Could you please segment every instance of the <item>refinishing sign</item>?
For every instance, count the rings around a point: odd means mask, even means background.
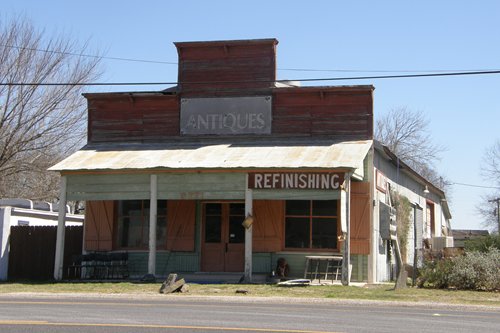
[[[330,173],[248,173],[248,187],[251,189],[304,189],[327,190],[338,190],[344,181],[344,174]]]
[[[256,97],[193,98],[186,98],[181,100],[180,129],[182,135],[221,135],[256,134],[271,134],[271,107],[272,105],[270,96],[258,96]]]

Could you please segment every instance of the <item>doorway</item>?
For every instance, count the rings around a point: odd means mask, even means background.
[[[208,202],[203,204],[203,222],[202,243],[201,266],[202,271],[209,272],[244,272],[244,254],[245,230],[242,224],[245,217],[245,208],[244,203],[239,203],[229,202],[219,203]]]

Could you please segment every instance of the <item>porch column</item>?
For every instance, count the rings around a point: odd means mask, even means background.
[[[148,269],[148,274],[155,276],[156,268],[156,240],[157,218],[157,201],[158,197],[157,192],[157,175],[150,175],[150,205],[149,228],[149,246]]]
[[[63,274],[64,247],[65,229],[65,224],[67,196],[67,180],[66,176],[61,176],[60,187],[59,205],[58,218],[57,235],[56,242],[56,249],[54,267],[54,280],[62,280]]]
[[[349,272],[350,264],[350,214],[351,178],[351,173],[347,172],[345,175],[345,179],[344,188],[342,191],[344,195],[341,195],[341,198],[345,200],[340,204],[345,207],[345,211],[343,215],[345,215],[345,233],[343,258],[342,277],[342,284],[346,286],[350,285],[350,276]]]
[[[252,282],[252,237],[253,226],[251,225],[245,229],[245,263],[244,280],[247,284]],[[252,190],[248,188],[248,176],[247,179],[247,184],[245,194],[245,217],[252,216],[253,197]]]

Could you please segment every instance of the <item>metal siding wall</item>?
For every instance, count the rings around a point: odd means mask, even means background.
[[[417,249],[417,265],[419,268],[422,264],[423,258],[423,249],[422,251],[423,243],[423,209],[418,207],[415,209],[416,219],[416,225],[417,231],[416,235],[417,243],[416,245]]]
[[[413,265],[414,255],[414,246],[415,236],[414,238],[415,225],[414,220],[415,216],[415,206],[412,206],[412,209],[410,213],[410,223],[408,239],[407,248],[407,256],[406,261],[409,265]]]

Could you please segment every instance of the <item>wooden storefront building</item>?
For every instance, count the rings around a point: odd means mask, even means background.
[[[179,57],[178,86],[163,91],[145,92],[90,93],[84,95],[88,102],[88,142],[86,146],[50,169],[61,173],[61,200],[86,200],[86,213],[84,233],[84,251],[127,251],[129,255],[129,270],[132,277],[148,274],[165,277],[168,273],[223,272],[243,272],[246,281],[252,281],[253,274],[268,274],[275,268],[278,258],[286,258],[290,268],[290,277],[303,277],[306,255],[343,255],[343,267],[352,267],[351,274],[344,274],[344,282],[373,280],[373,260],[368,260],[372,251],[373,146],[373,86],[295,86],[291,82],[276,82],[276,39],[250,40],[175,43]],[[62,278],[62,258],[56,254],[55,279]],[[63,236],[59,234],[58,249],[63,245]]]

